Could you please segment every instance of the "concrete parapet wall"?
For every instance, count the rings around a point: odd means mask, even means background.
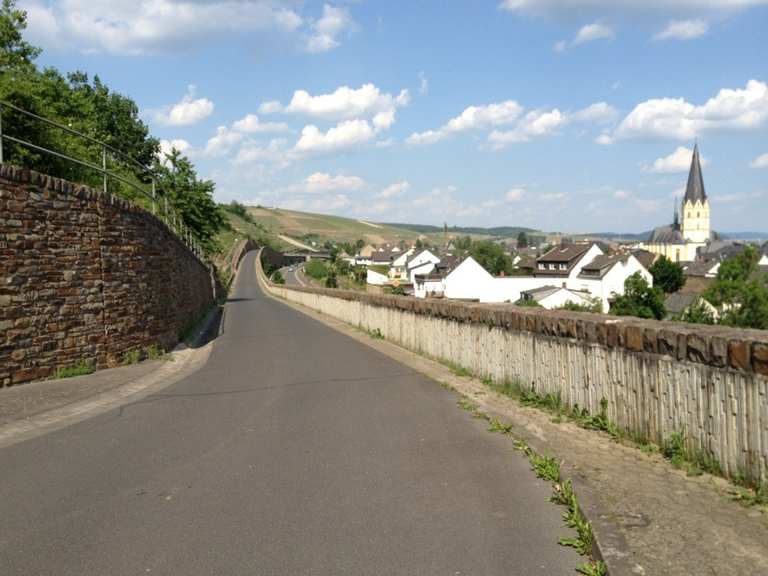
[[[121,199],[103,192],[12,166],[0,164],[0,387],[49,376],[58,368],[88,362],[102,368],[119,363],[127,352],[155,345],[170,348],[176,343],[179,332],[202,314],[214,301],[214,285],[210,269],[198,260],[159,218]]]
[[[386,339],[425,355],[462,366],[481,377],[488,376],[499,382],[516,381],[526,390],[560,395],[565,406],[584,408],[597,415],[603,397],[608,401],[608,417],[624,432],[639,441],[663,445],[673,432],[685,432],[689,449],[714,455],[728,476],[740,476],[754,482],[768,478],[768,332],[614,317],[594,314],[524,308],[510,305],[485,305],[442,300],[428,300],[316,288],[275,285],[261,276],[263,286],[271,293],[368,331],[379,330]]]

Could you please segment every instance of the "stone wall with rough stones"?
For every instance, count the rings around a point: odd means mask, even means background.
[[[714,455],[728,476],[741,476],[754,482],[768,480],[768,332],[736,329],[502,305],[475,304],[442,300],[429,300],[317,288],[274,285],[261,276],[262,286],[274,295],[295,302],[368,331],[379,330],[386,339],[433,358],[461,366],[481,377],[492,377],[496,382],[517,381],[523,389],[559,394],[565,406],[585,408],[593,414],[599,413],[601,399],[607,399],[609,419],[635,440],[663,445],[673,432],[685,432],[689,449]]]
[[[86,361],[103,368],[120,363],[126,353],[156,345],[168,349],[176,343],[180,332],[207,310],[214,300],[213,275],[159,218],[121,199],[93,189],[8,165],[0,165],[0,387],[51,376],[57,368],[76,365]]]

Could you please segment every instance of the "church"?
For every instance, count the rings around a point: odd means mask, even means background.
[[[647,242],[641,244],[641,248],[653,253],[665,256],[675,262],[695,261],[698,250],[707,246],[709,242],[718,238],[717,234],[711,231],[710,224],[710,208],[703,181],[698,148],[697,143],[694,148],[685,194],[682,200],[682,222],[676,206],[673,224],[654,229]]]

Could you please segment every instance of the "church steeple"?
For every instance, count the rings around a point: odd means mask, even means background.
[[[707,199],[702,176],[698,146],[697,142],[694,147],[693,155],[686,189],[683,204],[690,202],[692,204],[697,201],[704,203]]]

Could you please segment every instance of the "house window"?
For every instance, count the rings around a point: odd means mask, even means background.
[[[680,249],[676,249],[676,254],[675,258],[678,263],[680,260]]]
[[[567,265],[565,264],[560,264],[560,268],[561,270],[565,270],[567,269]]]

